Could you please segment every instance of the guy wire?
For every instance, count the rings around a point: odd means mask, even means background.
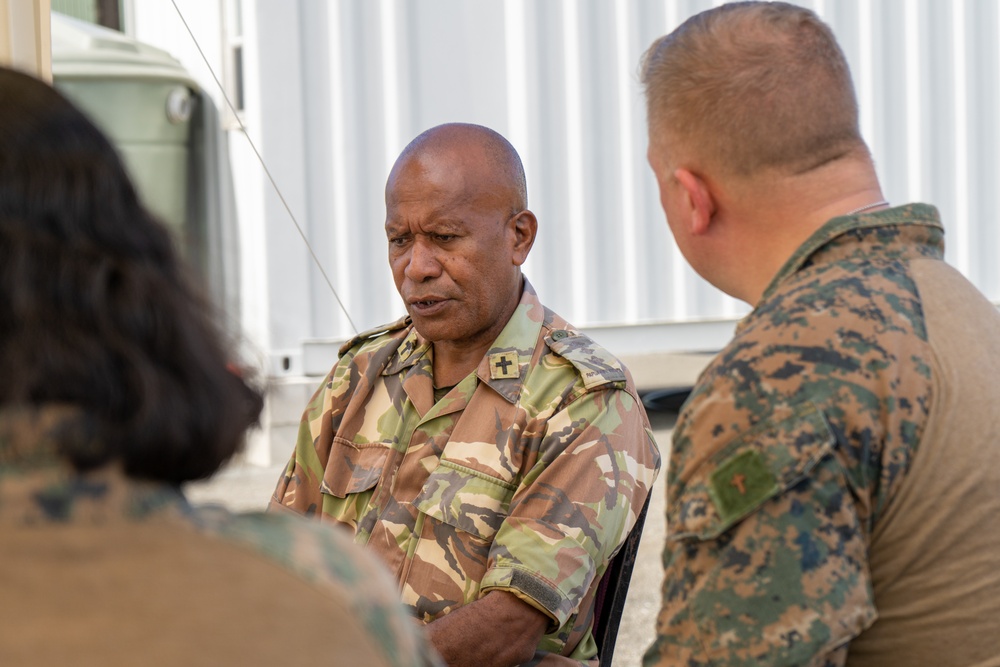
[[[224,99],[226,104],[239,126],[288,215],[306,246],[316,266],[322,275],[353,330],[357,335],[359,331],[334,287],[323,266],[272,175],[238,114],[225,89],[208,60],[193,32],[184,17],[175,0],[171,0],[172,5],[194,44],[209,71]]]

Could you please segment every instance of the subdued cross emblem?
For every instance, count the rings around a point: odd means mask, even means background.
[[[518,353],[513,350],[509,351],[496,353],[489,355],[490,373],[492,379],[515,379],[519,376]]]
[[[730,481],[730,485],[736,488],[741,495],[746,495],[746,489],[745,485],[746,479],[746,475],[742,473],[735,473]]]

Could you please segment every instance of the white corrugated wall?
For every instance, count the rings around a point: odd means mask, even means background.
[[[634,346],[671,350],[670,323],[736,318],[747,310],[695,277],[671,243],[645,157],[646,141],[643,102],[636,72],[645,47],[695,12],[720,3],[686,0],[243,0],[248,130],[358,328],[367,328],[402,314],[385,259],[383,185],[388,169],[401,148],[420,131],[444,121],[465,121],[489,125],[507,136],[523,156],[528,176],[530,206],[539,218],[541,232],[525,271],[547,303],[576,324],[587,326],[668,323],[660,337],[636,336]],[[994,301],[1000,301],[997,212],[1000,100],[1000,13],[997,0],[820,0],[804,2],[831,23],[849,59],[858,90],[864,134],[873,151],[885,192],[894,204],[921,199],[940,206],[946,224],[949,259]],[[240,254],[245,273],[257,282],[243,290],[247,310],[259,319],[254,329],[275,373],[301,374],[303,341],[345,338],[354,332],[286,214],[237,132],[232,138],[237,197],[246,240]],[[156,42],[154,26],[143,32],[143,0],[132,3],[138,37]],[[180,0],[177,5],[194,17],[209,11],[199,0]],[[177,41],[163,45],[188,63],[190,47]]]

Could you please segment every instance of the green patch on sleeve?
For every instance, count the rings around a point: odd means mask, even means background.
[[[710,493],[721,519],[724,523],[742,516],[748,513],[779,490],[776,477],[767,466],[761,454],[755,450],[744,450],[723,462],[710,476]]]

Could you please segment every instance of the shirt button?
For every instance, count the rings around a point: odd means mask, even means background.
[[[558,341],[568,337],[570,335],[568,331],[562,330],[555,330],[551,335],[552,341]]]

